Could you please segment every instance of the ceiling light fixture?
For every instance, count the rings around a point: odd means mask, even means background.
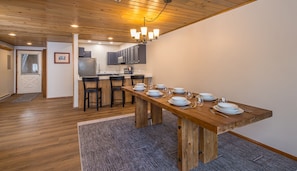
[[[71,27],[76,28],[80,27],[79,26],[75,24],[72,24]]]
[[[153,31],[147,32],[148,29],[147,28],[145,25],[145,16],[144,18],[144,26],[140,28],[141,31],[139,32],[138,33],[136,29],[130,29],[131,37],[137,41],[138,42],[142,42],[140,43],[146,44],[147,42],[147,40],[152,41],[154,39],[158,39],[160,31],[159,29],[153,29]]]
[[[15,37],[17,35],[14,33],[10,33],[7,35]]]
[[[171,2],[171,0],[164,0],[165,5],[164,6],[162,10],[160,12],[154,19],[150,20],[146,20],[145,16],[144,19],[144,23],[143,27],[140,28],[140,32],[137,31],[137,29],[130,29],[130,33],[132,38],[136,40],[136,41],[141,43],[146,44],[148,40],[151,41],[155,39],[158,39],[160,32],[160,30],[158,29],[153,29],[153,31],[148,32],[148,29],[145,24],[147,22],[152,22],[156,20],[161,14],[165,9],[167,5],[167,4]]]

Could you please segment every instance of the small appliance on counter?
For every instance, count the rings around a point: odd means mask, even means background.
[[[130,67],[124,68],[124,74],[133,74],[133,67],[131,65]]]

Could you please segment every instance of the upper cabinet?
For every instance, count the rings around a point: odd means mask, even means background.
[[[119,51],[117,52],[109,52],[107,53],[107,57],[108,65],[127,64],[146,64],[146,45],[139,44]],[[123,59],[124,61],[124,62],[121,60],[117,60],[119,59]]]
[[[118,65],[118,53],[116,52],[107,52],[107,65]]]

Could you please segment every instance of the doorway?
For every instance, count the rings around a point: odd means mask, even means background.
[[[42,91],[42,51],[34,51],[26,50],[28,51],[20,50],[18,51],[17,52],[17,94],[34,93],[41,93]]]

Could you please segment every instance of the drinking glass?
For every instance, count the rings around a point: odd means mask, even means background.
[[[189,100],[193,98],[193,93],[189,91],[187,91],[186,94],[186,98]]]
[[[149,85],[149,89],[153,89],[154,87],[152,82],[150,82]]]
[[[173,96],[173,89],[169,89],[168,87],[167,94],[168,98],[169,97]]]
[[[226,103],[227,101],[225,97],[222,97],[218,99],[218,103]]]
[[[204,102],[203,98],[201,97],[203,96],[197,95],[196,98],[197,106],[203,106]]]

